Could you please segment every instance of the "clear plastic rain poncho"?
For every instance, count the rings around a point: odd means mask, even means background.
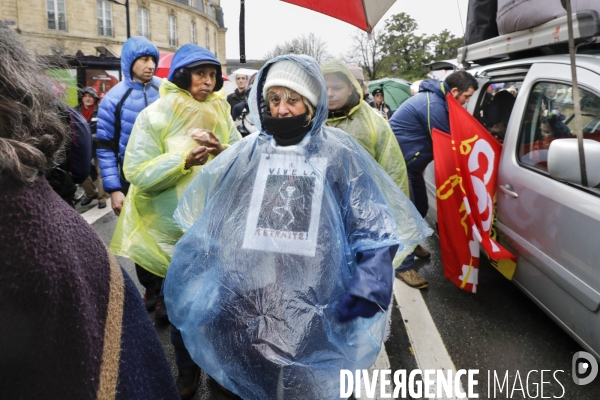
[[[165,277],[175,245],[184,232],[172,217],[183,192],[203,167],[195,166],[185,170],[185,158],[190,151],[199,144],[191,138],[192,131],[200,127],[212,131],[225,148],[242,138],[231,119],[224,89],[211,93],[204,102],[197,101],[187,92],[165,79],[159,89],[161,98],[140,113],[133,128],[126,151],[123,169],[125,176],[131,184],[110,246],[111,253],[128,258],[154,274]],[[207,164],[214,158],[210,155]]]
[[[244,138],[202,170],[180,200],[174,218],[188,231],[177,244],[164,286],[170,321],[181,331],[185,344],[195,362],[222,385],[245,399],[339,399],[340,369],[369,369],[379,353],[384,335],[387,312],[380,312],[370,319],[360,318],[342,323],[338,320],[336,305],[347,291],[356,266],[356,252],[396,245],[405,253],[431,232],[410,201],[368,153],[346,133],[324,125],[327,114],[327,97],[324,82],[317,63],[310,57],[289,55],[270,60],[260,72],[249,101],[253,118],[260,131]],[[280,147],[263,129],[258,108],[264,109],[262,89],[269,66],[282,59],[294,60],[320,82],[322,89],[312,130],[298,145]]]
[[[361,97],[361,101],[351,109],[347,116],[332,117],[327,119],[327,124],[340,129],[349,134],[371,155],[392,178],[408,197],[409,195],[408,179],[405,161],[402,152],[395,136],[388,122],[383,118],[381,114],[362,99],[362,88],[346,66],[338,60],[332,60],[321,66],[322,74],[343,73]]]

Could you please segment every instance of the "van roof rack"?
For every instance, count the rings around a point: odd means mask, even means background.
[[[568,53],[568,34],[567,15],[531,28],[500,36],[463,47],[458,50],[458,63],[465,64],[470,62],[483,65],[506,59],[517,59],[539,55],[559,54]],[[573,28],[575,43],[584,43],[588,41],[593,44],[600,33],[600,16],[596,10],[587,10],[573,13]]]

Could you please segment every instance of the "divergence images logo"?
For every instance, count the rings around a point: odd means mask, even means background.
[[[575,384],[580,385],[586,385],[592,382],[596,377],[598,373],[598,363],[596,359],[590,354],[581,350],[580,352],[575,353],[572,359],[572,377]]]

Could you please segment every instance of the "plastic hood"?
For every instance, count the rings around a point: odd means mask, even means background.
[[[154,57],[158,66],[159,56],[159,52],[156,46],[146,38],[139,36],[133,36],[124,43],[121,55],[121,66],[122,72],[127,82],[131,81],[131,68],[134,62],[140,57],[148,55]]]
[[[284,60],[291,60],[301,65],[304,70],[305,70],[318,81],[321,88],[318,105],[317,104],[315,119],[310,134],[313,135],[319,131],[326,121],[328,113],[328,97],[324,79],[317,62],[311,57],[304,55],[284,55],[275,58],[267,62],[260,70],[251,91],[249,98],[249,105],[252,118],[261,135],[267,135],[262,128],[262,115],[268,108],[266,101],[262,95],[263,89],[269,68],[275,63]]]

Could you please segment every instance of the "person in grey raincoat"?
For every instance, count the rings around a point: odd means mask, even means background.
[[[325,126],[328,110],[326,86],[317,62],[308,56],[287,55],[270,60],[261,70],[249,97],[250,109],[258,131],[244,138],[203,168],[184,193],[175,212],[175,218],[186,232],[177,244],[165,281],[165,298],[171,321],[181,332],[186,346],[195,362],[222,386],[245,399],[339,399],[340,369],[365,369],[373,364],[381,348],[392,290],[393,276],[392,260],[397,251],[408,252],[431,231],[402,191],[368,153],[351,136],[340,130]]]

